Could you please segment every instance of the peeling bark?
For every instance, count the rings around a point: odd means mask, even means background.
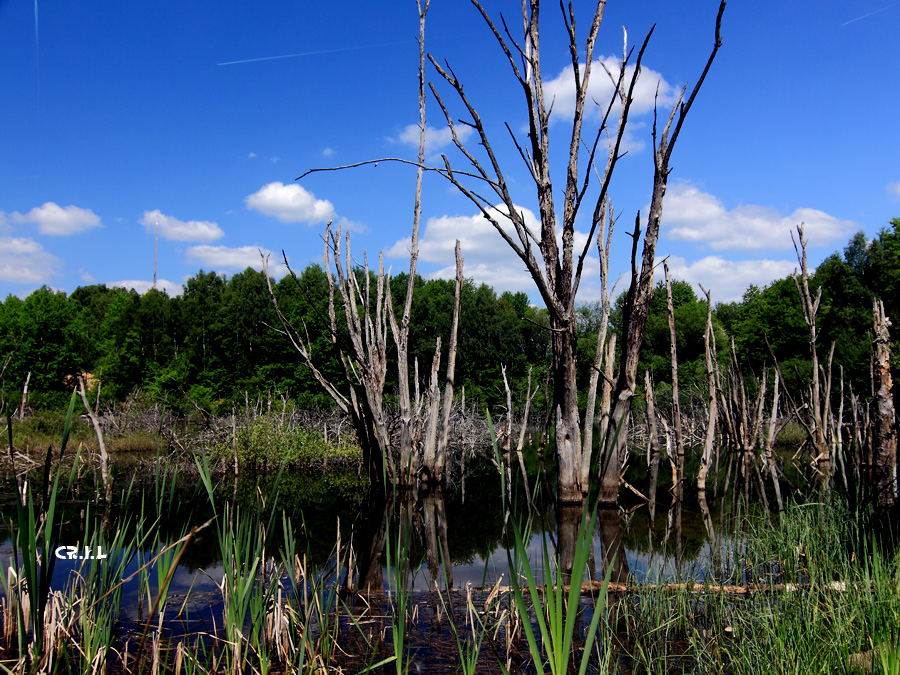
[[[883,303],[879,298],[873,302],[874,329],[875,336],[874,347],[874,367],[875,411],[872,436],[875,486],[880,504],[893,504],[897,496],[897,438],[892,393],[892,381],[890,369],[890,338],[888,330],[892,323],[885,313]]]

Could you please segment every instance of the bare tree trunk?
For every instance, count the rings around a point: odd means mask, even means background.
[[[775,378],[773,390],[773,400],[766,441],[765,442],[765,452],[766,462],[776,495],[779,512],[782,512],[784,508],[777,472],[777,465],[774,453],[774,445],[777,434],[777,424],[779,401],[780,370],[776,366],[775,373]]]
[[[809,288],[806,248],[807,244],[804,234],[804,227],[802,223],[797,228],[799,243],[795,240],[794,245],[801,268],[800,276],[793,275],[800,296],[804,319],[809,329],[809,344],[812,372],[809,412],[812,421],[807,428],[815,454],[815,461],[822,479],[826,484],[831,473],[831,459],[827,439],[828,391],[823,405],[817,349],[817,332],[816,317],[821,299],[822,289],[818,290],[814,300]]]
[[[859,397],[853,393],[851,384],[850,393],[850,397],[852,421],[850,433],[852,437],[850,438],[852,455],[854,476],[856,484],[859,485],[862,475],[861,471],[863,460],[863,428],[860,422],[860,414]]]
[[[676,452],[676,470],[674,480],[674,493],[677,500],[683,500],[684,462],[684,443],[683,439],[678,372],[678,367],[676,337],[673,300],[671,282],[667,262],[663,262],[666,285],[667,306],[670,340],[670,348],[673,404],[673,418],[675,434]]]
[[[617,337],[616,333],[610,333],[606,348],[604,378],[601,390],[599,437],[600,444],[601,449],[608,444],[607,436],[610,432],[609,424],[611,415],[612,393],[615,384],[613,380],[614,372],[616,345]],[[601,466],[601,475],[604,467]]]
[[[426,399],[424,423],[424,436],[422,470],[430,475],[436,465],[437,445],[438,441],[437,436],[439,432],[439,415],[441,400],[438,379],[438,372],[440,363],[441,339],[438,335],[436,342],[435,352],[430,372],[430,382]],[[428,478],[431,483],[437,477],[432,474]],[[410,444],[413,452],[415,451],[414,445]]]
[[[611,206],[606,201],[601,207],[599,220],[602,224],[608,222],[604,236],[604,228],[598,233],[597,242],[600,265],[601,297],[602,310],[600,327],[598,334],[594,360],[590,376],[586,402],[586,410],[584,422],[581,478],[582,485],[588,485],[593,454],[593,429],[596,411],[597,388],[607,350],[606,340],[610,313],[610,292],[608,288],[609,266],[609,256],[613,231],[615,223]],[[609,419],[609,395],[612,373],[610,365],[608,380],[604,380],[602,401],[601,418]],[[614,349],[608,356],[607,363],[614,359]],[[601,448],[603,443],[603,436],[606,430],[604,427],[601,431]]]
[[[25,409],[26,409],[28,393],[29,382],[30,382],[31,371],[29,370],[27,374],[22,393],[22,398],[21,403],[19,409],[19,422],[24,421]]]
[[[658,477],[660,457],[660,448],[656,416],[656,412],[653,387],[649,370],[645,370],[645,391],[647,414],[647,420],[649,440],[648,447],[648,463],[650,474],[650,481],[648,493],[651,531],[655,514]]]
[[[575,325],[573,321],[566,326],[558,326],[559,322],[551,320],[551,329],[557,323],[552,339],[554,345],[552,370],[555,405],[555,426],[558,473],[557,498],[566,503],[582,503],[583,491],[587,489],[587,485],[582,486],[581,476],[582,460],[581,434],[577,384],[577,359],[574,336]]]
[[[653,128],[654,152],[654,183],[644,242],[641,267],[639,276],[636,265],[636,254],[640,229],[640,213],[636,218],[633,239],[631,284],[628,291],[623,316],[623,350],[614,398],[615,404],[610,420],[612,430],[627,430],[632,398],[635,393],[638,362],[653,289],[653,272],[655,264],[655,251],[663,210],[663,201],[670,172],[669,162],[683,124],[721,45],[720,28],[725,5],[721,2],[717,16],[714,46],[704,69],[687,100],[683,99],[684,90],[672,110],[661,134],[657,135],[656,120]],[[627,434],[613,432],[607,451],[606,471],[601,479],[599,501],[606,504],[617,503],[621,468],[620,459],[624,451]]]
[[[516,446],[516,454],[525,492],[529,510],[532,510],[532,502],[527,471],[524,459],[523,451],[526,433],[529,420],[531,402],[534,396],[537,392],[537,386],[532,392],[531,383],[531,375],[532,369],[529,368],[528,374],[525,406]],[[502,366],[502,373],[507,396],[507,406],[510,412],[509,417],[508,438],[511,438],[513,427],[513,417],[512,412],[513,408],[511,391],[506,376],[505,366]]]
[[[109,458],[99,419],[92,408],[88,400],[85,389],[83,379],[80,374],[78,377],[78,389],[79,395],[91,421],[97,436],[100,454],[101,466],[101,475],[105,490],[105,501],[108,505],[112,499],[112,477],[109,471]]]
[[[429,0],[425,0],[424,7],[419,1],[419,68],[418,72],[419,134],[418,162],[410,253],[410,266],[403,312],[399,327],[395,319],[392,304],[389,308],[392,329],[398,357],[398,404],[400,416],[400,438],[399,459],[401,475],[400,482],[404,485],[413,485],[418,468],[416,464],[417,455],[413,437],[414,420],[411,405],[409,383],[408,337],[417,266],[419,229],[421,214],[421,201],[425,147],[425,47],[424,43],[425,21]],[[436,371],[433,371],[433,379],[436,383]]]
[[[875,413],[873,425],[873,444],[875,487],[881,504],[893,504],[897,495],[897,438],[892,393],[892,380],[890,370],[890,338],[888,329],[892,325],[884,310],[883,302],[877,298],[873,304],[875,343],[874,367],[875,405]]]
[[[516,44],[505,24],[498,28],[478,1],[476,5],[498,42],[525,97],[529,129],[525,148],[513,139],[528,167],[534,184],[540,220],[540,236],[531,231],[520,208],[516,205],[484,124],[453,71],[431,58],[433,65],[464,106],[467,117],[459,123],[449,111],[436,88],[432,87],[450,130],[454,144],[472,168],[464,173],[453,170],[446,156],[440,172],[472,202],[525,264],[547,308],[552,339],[553,413],[555,417],[558,473],[557,498],[565,502],[581,502],[588,486],[583,480],[584,459],[577,391],[575,301],[586,256],[593,241],[618,159],[643,55],[650,36],[643,43],[630,70],[621,62],[603,120],[592,142],[582,137],[595,47],[606,2],[597,4],[582,54],[576,38],[574,8],[563,12],[574,76],[575,92],[571,134],[568,138],[568,165],[563,190],[551,178],[549,131],[552,102],[545,101],[540,46],[539,0],[522,4],[523,45]],[[649,299],[653,260],[671,154],[680,130],[721,44],[720,31],[724,2],[717,17],[715,44],[705,68],[688,99],[679,97],[660,137],[654,128],[655,172],[650,218],[645,244],[644,268],[637,300],[624,342],[634,350],[639,350],[647,309],[642,303]],[[636,354],[629,353],[628,365],[622,367],[612,424],[621,429],[634,394]],[[575,221],[595,170],[598,175],[599,186],[585,246],[575,259]],[[606,441],[607,472],[601,491],[601,501],[617,501],[621,450],[624,446],[624,433],[613,443]],[[461,123],[474,132],[486,162],[470,152],[456,130]],[[595,162],[596,147],[605,132],[610,138],[606,167],[601,171]],[[613,133],[607,126],[607,119],[618,103],[619,120]],[[583,146],[590,155],[586,165],[578,162]],[[554,203],[555,194],[561,194],[564,202],[558,210]],[[482,188],[492,191],[493,199],[482,197]],[[624,62],[631,59],[626,45]],[[494,208],[498,198],[503,208]]]
[[[837,419],[832,418],[831,438],[832,454],[841,471],[841,476],[845,491],[849,491],[849,487],[846,470],[846,465],[843,448],[843,437],[842,433],[843,429],[844,405],[845,401],[844,392],[844,381],[843,366],[840,366],[840,396],[838,408]]]
[[[233,403],[232,420],[232,438],[233,460],[233,474],[236,478],[239,473],[238,453],[236,431],[236,407]],[[325,444],[327,444],[327,430],[326,432]]]
[[[457,341],[460,315],[461,311],[461,291],[464,284],[463,269],[463,260],[461,255],[459,239],[455,244],[456,278],[453,317],[451,323],[451,330],[448,351],[448,359],[445,376],[446,380],[445,385],[438,452],[434,466],[432,470],[435,477],[439,482],[443,482],[443,473],[446,463],[449,433],[449,421],[453,403],[455,376],[455,364],[457,352]],[[464,390],[463,392],[463,409],[464,407]]]
[[[464,282],[463,275],[463,261],[461,256],[459,239],[455,243],[456,275],[455,295],[448,353],[445,388],[442,400],[438,382],[438,373],[440,362],[441,340],[438,336],[431,372],[431,382],[426,405],[425,432],[422,472],[424,481],[428,483],[441,484],[446,463],[449,429],[449,420],[452,406],[458,329],[460,311],[461,289]]]
[[[708,382],[708,422],[704,442],[703,452],[697,478],[697,488],[701,493],[705,492],[708,473],[714,447],[718,412],[717,405],[716,372],[714,366],[715,344],[715,337],[712,322],[712,314],[711,293],[700,286],[706,296],[708,308],[706,326],[704,335],[705,359]]]

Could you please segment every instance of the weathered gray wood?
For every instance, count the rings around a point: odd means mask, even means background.
[[[799,293],[804,319],[809,329],[809,345],[812,373],[808,414],[811,420],[805,424],[814,453],[814,463],[817,467],[823,481],[826,485],[832,471],[830,450],[828,442],[828,429],[827,418],[830,413],[830,391],[825,391],[823,396],[817,347],[818,336],[816,318],[822,295],[821,286],[818,290],[814,299],[810,291],[807,261],[807,242],[804,236],[804,226],[802,222],[797,228],[797,240],[792,236],[797,257],[801,267],[799,276],[795,273],[793,277]],[[830,385],[830,376],[831,356],[828,357],[829,372],[828,379]]]
[[[667,309],[670,338],[670,349],[673,405],[673,423],[675,435],[676,453],[675,474],[673,482],[674,496],[679,500],[683,500],[684,462],[684,446],[680,400],[675,322],[671,281],[667,262],[663,262],[666,287]]]
[[[883,302],[876,298],[873,302],[874,330],[874,367],[875,413],[872,425],[873,451],[875,485],[879,499],[882,504],[893,504],[897,496],[897,436],[892,394],[892,381],[890,369],[890,336],[888,330],[891,323],[884,310]]]
[[[708,421],[704,441],[703,451],[697,478],[697,487],[699,491],[705,492],[708,474],[715,442],[716,426],[718,416],[717,383],[717,373],[714,365],[715,347],[715,336],[712,321],[711,293],[701,286],[707,300],[707,318],[704,336],[705,356],[705,362],[707,374],[708,398]]]
[[[431,87],[449,127],[454,144],[472,168],[469,172],[455,171],[446,156],[441,174],[475,205],[525,264],[547,308],[552,347],[553,411],[555,416],[558,475],[557,498],[566,502],[580,502],[587,491],[585,465],[590,466],[582,439],[577,390],[575,300],[586,258],[596,232],[614,170],[618,162],[640,66],[650,35],[642,44],[632,64],[626,44],[623,55],[631,70],[622,63],[617,77],[613,77],[614,93],[603,109],[603,120],[592,142],[584,140],[582,132],[587,105],[593,103],[587,93],[594,63],[594,50],[606,3],[598,1],[582,50],[577,43],[572,6],[564,14],[575,83],[575,98],[568,145],[568,162],[560,209],[554,202],[558,189],[551,178],[549,133],[551,102],[545,100],[540,44],[540,0],[522,3],[523,45],[516,44],[504,25],[498,28],[478,0],[473,0],[500,46],[524,94],[528,117],[528,142],[525,148],[516,143],[535,185],[541,233],[531,232],[514,200],[508,182],[483,121],[453,71],[432,58],[433,65],[466,110],[467,118],[459,123],[449,111],[436,87]],[[650,229],[644,246],[652,265],[672,147],[721,42],[718,35],[724,3],[718,13],[714,51],[689,99],[678,101],[660,138],[654,135],[657,161]],[[596,170],[598,186],[589,233],[581,254],[575,257],[575,221]],[[619,433],[604,480],[611,488],[601,492],[601,501],[617,501],[620,446],[626,435]],[[486,161],[471,153],[456,130],[461,123],[474,132]],[[623,419],[634,391],[633,374],[630,382],[618,385],[625,393],[618,397],[616,423]],[[595,164],[596,147],[605,133],[610,136],[606,165],[601,171]],[[640,343],[646,314],[644,319],[633,325],[629,334]],[[479,183],[493,193],[492,199],[484,198],[471,182]],[[617,104],[619,120],[614,127],[606,122]],[[580,162],[582,148],[590,154],[586,163]],[[502,206],[495,209],[496,198]]]

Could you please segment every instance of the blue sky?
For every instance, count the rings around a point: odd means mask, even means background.
[[[388,163],[294,180],[307,169],[389,156],[415,159],[417,18],[415,2],[360,3],[190,1],[61,3],[44,0],[0,0],[0,295],[25,295],[44,284],[69,292],[89,282],[147,289],[152,282],[155,222],[160,220],[158,279],[171,294],[201,268],[231,274],[259,263],[259,249],[286,253],[296,268],[321,260],[323,224],[330,219],[352,230],[352,249],[373,259],[381,249],[395,272],[405,269],[416,176],[412,168]],[[900,213],[900,77],[896,46],[900,3],[887,0],[771,2],[730,1],[721,29],[724,44],[676,147],[657,255],[667,256],[674,275],[711,288],[715,300],[737,300],[749,283],[764,284],[795,269],[789,229],[805,220],[813,264],[844,245],[858,229],[871,236]],[[627,139],[629,152],[618,168],[610,193],[620,219],[612,251],[612,277],[627,271],[630,245],[626,232],[637,210],[647,211],[652,183],[652,94],[658,80],[663,101],[684,84],[693,85],[711,49],[717,3],[711,0],[612,2],[608,4],[596,55],[609,60],[621,54],[623,25],[633,45],[656,23]],[[521,134],[526,122],[522,97],[496,44],[473,6],[459,0],[431,0],[426,49],[453,67],[485,121],[522,207],[536,212],[534,192],[503,126]],[[425,276],[451,276],[454,238],[461,237],[467,275],[503,290],[524,290],[538,300],[525,270],[464,198],[433,174],[425,180],[420,269]],[[549,2],[542,16],[544,77],[559,95],[550,140],[565,152],[568,55],[558,5]],[[445,151],[460,169],[465,164],[449,145],[436,101],[428,99],[429,162]],[[519,27],[518,2],[486,2],[487,10]],[[586,301],[598,298],[597,264],[589,266],[580,297]],[[575,2],[581,34],[590,22],[591,2]],[[445,85],[439,89],[458,114],[460,108]]]

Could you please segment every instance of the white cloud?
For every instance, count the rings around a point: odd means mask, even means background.
[[[276,164],[281,161],[281,158],[277,156],[273,156],[269,158],[270,159],[268,160],[274,164]]]
[[[15,212],[11,214],[12,218],[19,223],[36,223],[40,233],[53,236],[76,234],[88,229],[101,226],[101,219],[89,209],[84,209],[71,205],[62,207],[52,202],[47,202],[40,207],[35,207],[25,215]]]
[[[26,238],[0,237],[0,280],[10,282],[36,284],[45,283],[60,267],[62,263],[57,257],[45,251],[39,242]]]
[[[203,267],[219,271],[242,271],[249,267],[260,271],[263,267],[261,253],[270,257],[269,264],[269,274],[277,278],[288,272],[279,255],[267,249],[255,246],[229,247],[223,246],[199,245],[187,248],[186,255],[188,260],[198,263]]]
[[[135,290],[138,294],[143,295],[153,287],[153,282],[144,280],[123,280],[119,281],[107,282],[107,286],[112,287],[118,287]],[[157,290],[164,291],[170,297],[180,296],[182,292],[182,285],[165,279],[157,279]]]
[[[330,157],[334,154],[334,150],[329,147],[327,147],[322,150],[322,155],[326,157]]]
[[[479,283],[486,283],[498,291],[524,291],[536,294],[535,285],[523,262],[502,239],[494,227],[480,213],[472,216],[442,216],[428,219],[419,240],[419,260],[444,266],[429,276],[433,278],[455,278],[455,262],[454,253],[455,241],[459,238],[464,262],[465,278],[473,278]],[[387,258],[408,259],[412,239],[408,237],[397,242],[384,253]],[[524,215],[527,227],[540,237],[540,222],[531,210],[518,208]],[[511,221],[495,209],[498,219],[507,231],[513,233]],[[539,263],[543,265],[539,252],[535,246],[534,251]]]
[[[91,284],[96,284],[96,278],[91,275],[91,274],[80,269],[79,271],[81,274],[81,279],[84,283]]]
[[[656,101],[662,109],[670,108],[676,100],[679,90],[668,83],[660,73],[643,66],[635,86],[629,115],[640,115],[653,110]],[[604,65],[617,82],[620,71],[620,58],[613,56],[608,56],[593,61],[587,95],[587,113],[593,117],[602,117],[615,91],[615,87],[611,78],[604,70]],[[575,81],[572,66],[568,66],[554,78],[544,82],[544,94],[548,107],[552,103],[552,117],[569,119],[573,116],[575,105]],[[630,65],[625,68],[625,86],[627,87],[634,73],[634,66]],[[611,123],[618,118],[618,102],[610,118]],[[584,69],[584,64],[579,64],[580,71]]]
[[[158,210],[145,211],[143,217],[139,222],[149,233],[154,234],[158,218],[159,228],[159,234],[166,239],[179,241],[202,242],[209,242],[214,241],[224,236],[224,232],[215,222],[205,221],[182,221],[170,216],[163,214]]]
[[[248,155],[248,159],[251,159],[256,157],[257,156],[256,153],[252,152],[249,152]]]
[[[449,127],[437,128],[426,124],[425,137],[425,150],[427,154],[433,155],[452,143],[452,133]],[[420,137],[420,128],[418,124],[411,124],[406,126],[396,138],[388,139],[394,142],[398,142],[418,148]],[[457,125],[457,137],[464,142],[472,135],[473,131],[471,127],[463,125]]]
[[[671,275],[675,278],[687,281],[699,289],[698,284],[702,284],[712,295],[713,303],[739,301],[751,283],[761,287],[792,274],[798,266],[796,260],[773,260],[767,259],[739,261],[730,261],[717,256],[708,256],[689,264],[682,257],[672,256],[668,260]]]
[[[888,183],[887,188],[888,192],[895,196],[900,197],[900,181],[892,183]]]
[[[716,197],[689,184],[679,184],[670,187],[665,197],[662,226],[664,236],[669,239],[689,242],[716,250],[731,250],[792,249],[790,234],[801,222],[805,223],[805,233],[812,246],[819,247],[844,239],[862,227],[851,220],[840,220],[819,210],[810,208],[798,208],[786,216],[771,207],[755,205],[741,205],[729,210]]]
[[[334,219],[336,214],[333,205],[329,201],[316,199],[314,195],[296,183],[287,185],[276,181],[266,185],[244,199],[247,208],[256,210],[266,215],[273,216],[286,223],[304,222],[310,225],[324,223]]]

